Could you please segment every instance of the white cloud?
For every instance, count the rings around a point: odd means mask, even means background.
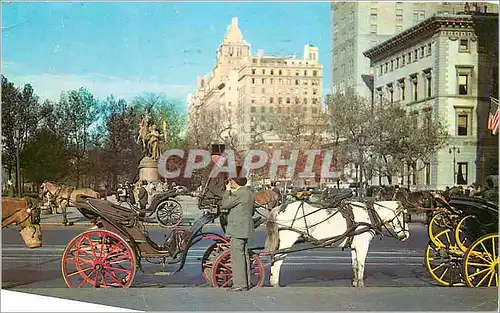
[[[82,87],[88,89],[97,99],[104,99],[111,94],[116,98],[123,98],[128,101],[144,92],[163,93],[170,99],[177,99],[184,102],[188,94],[195,89],[195,85],[173,85],[163,83],[155,79],[154,81],[135,80],[127,79],[99,74],[87,74],[83,75],[69,74],[42,74],[38,75],[25,75],[6,77],[18,86],[30,83],[33,87],[37,95],[43,100],[48,99],[54,101],[58,101],[62,91],[74,90]]]

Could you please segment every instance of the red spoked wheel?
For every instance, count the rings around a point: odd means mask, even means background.
[[[212,268],[214,263],[219,255],[224,251],[229,248],[229,244],[225,242],[216,242],[207,248],[202,258],[201,269],[202,274],[205,279],[208,283],[212,284]]]
[[[227,288],[232,287],[233,282],[232,273],[230,249],[223,251],[215,261],[212,268],[212,286],[219,288]],[[250,258],[251,260],[251,283],[252,287],[262,287],[264,283],[265,277],[265,270],[262,262],[257,254],[251,254]]]
[[[78,288],[89,287],[98,288],[115,287],[126,288],[130,286],[135,276],[136,260],[134,252],[128,243],[120,236],[108,230],[88,230],[77,236],[68,244],[63,254],[61,264],[62,275],[68,288]]]

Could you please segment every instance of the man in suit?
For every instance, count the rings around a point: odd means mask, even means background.
[[[246,178],[235,177],[230,179],[222,198],[221,207],[221,211],[228,211],[226,235],[231,238],[230,243],[231,262],[233,277],[233,286],[230,291],[244,291],[249,289],[251,285],[250,278],[250,261],[247,244],[249,238],[254,234],[254,222],[252,218],[254,211],[254,195],[250,188],[246,186],[247,182]]]
[[[138,200],[140,205],[140,209],[143,210],[145,210],[147,206],[148,202],[148,193],[145,187],[147,186],[148,182],[146,181],[142,181],[141,184],[138,195]]]

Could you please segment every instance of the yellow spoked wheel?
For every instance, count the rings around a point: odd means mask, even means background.
[[[462,261],[463,253],[458,247],[454,239],[452,229],[445,229],[435,235],[436,244],[431,241],[426,248],[425,257],[425,264],[431,277],[439,284],[443,286],[463,286],[464,284],[461,276],[462,272]]]
[[[470,237],[470,234],[466,226],[467,225],[467,221],[471,221],[474,217],[475,216],[469,215],[464,217],[459,221],[459,222],[455,228],[454,234],[455,236],[455,240],[458,246],[461,251],[466,252],[472,243],[472,241]]]
[[[465,254],[463,267],[463,272],[466,284],[470,287],[497,287],[499,282],[498,271],[499,257],[498,244],[499,234],[489,234],[481,237],[472,244]]]
[[[437,238],[436,240],[437,234],[443,233],[442,232],[446,229],[453,229],[449,214],[443,213],[437,213],[430,219],[428,227],[428,236],[432,243],[433,243],[437,246],[441,244],[441,243]]]

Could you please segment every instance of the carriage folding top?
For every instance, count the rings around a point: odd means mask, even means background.
[[[115,222],[128,227],[132,227],[136,225],[139,217],[138,213],[132,207],[126,207],[114,204],[106,200],[101,200],[86,196],[78,195],[76,199],[75,205],[82,215],[91,220],[94,221],[100,218],[104,218],[110,222]]]

